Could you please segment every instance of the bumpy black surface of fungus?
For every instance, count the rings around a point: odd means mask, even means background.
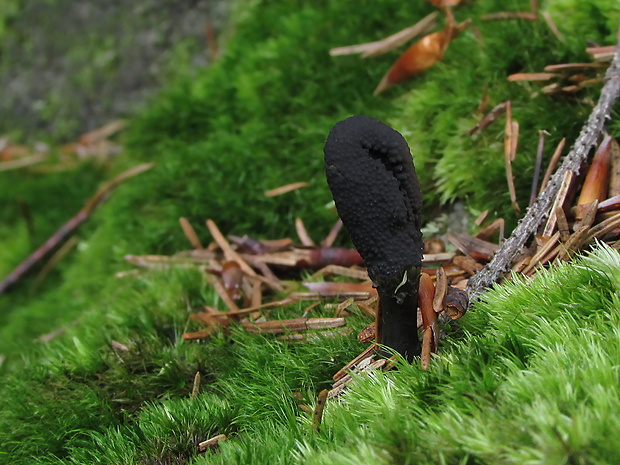
[[[363,116],[354,116],[336,124],[329,135],[324,148],[327,180],[339,214],[355,245],[364,260],[380,298],[380,309],[378,321],[378,342],[399,352],[409,360],[420,353],[420,344],[417,334],[417,297],[423,246],[421,230],[421,218],[422,198],[417,177],[409,148],[405,140],[397,131],[375,119]]]

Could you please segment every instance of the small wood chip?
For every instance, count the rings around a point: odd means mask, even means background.
[[[483,266],[471,258],[466,256],[460,255],[456,255],[452,260],[455,265],[464,270],[471,275],[474,275],[476,272],[482,270]]]
[[[323,389],[319,394],[313,415],[313,429],[318,432],[320,431],[320,427],[321,425],[324,408],[325,407],[329,391],[327,389]]]
[[[434,311],[438,313],[443,311],[444,305],[444,299],[447,293],[448,286],[447,281],[447,277],[442,266],[436,271],[435,288],[435,292],[432,305]]]
[[[203,452],[210,448],[214,448],[218,446],[220,442],[227,440],[227,438],[225,434],[221,434],[207,440],[200,443],[199,442],[198,448],[200,452]]]
[[[193,382],[192,392],[191,394],[191,398],[194,399],[198,397],[200,389],[201,377],[200,372],[196,372]]]

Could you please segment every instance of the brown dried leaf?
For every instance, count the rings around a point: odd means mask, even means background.
[[[600,202],[604,200],[607,196],[609,181],[609,176],[611,157],[610,143],[611,137],[606,134],[603,141],[600,145],[593,159],[585,179],[583,185],[578,201],[578,205],[590,204],[592,201],[596,200]]]
[[[427,35],[407,49],[396,61],[384,76],[375,90],[373,94],[377,95],[398,83],[408,79],[431,67],[441,60],[450,41],[457,37],[459,33],[469,25],[468,21],[455,26],[449,21],[443,30]]]
[[[240,290],[243,278],[244,277],[243,272],[237,262],[233,261],[227,261],[222,265],[221,278],[222,283],[226,292],[232,300],[238,300],[240,297]]]

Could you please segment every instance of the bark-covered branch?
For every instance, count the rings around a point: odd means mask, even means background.
[[[527,241],[537,229],[544,219],[550,215],[552,206],[566,172],[570,170],[577,174],[591,149],[596,145],[606,122],[610,117],[611,109],[620,95],[620,43],[616,47],[613,60],[606,73],[604,85],[599,100],[582,129],[579,136],[570,151],[543,191],[528,210],[508,239],[504,242],[491,261],[486,267],[470,279],[467,289],[470,297],[470,301],[474,300],[488,287],[499,280],[510,268],[513,260],[522,250]],[[620,29],[618,40],[620,41]]]

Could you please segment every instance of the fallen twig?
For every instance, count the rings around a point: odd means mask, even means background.
[[[582,129],[570,152],[563,161],[559,169],[552,177],[548,185],[538,197],[510,236],[502,245],[492,260],[485,268],[470,279],[467,288],[471,301],[475,299],[488,287],[499,280],[510,268],[512,261],[520,252],[528,239],[532,235],[543,219],[549,215],[561,182],[566,172],[571,171],[578,174],[582,163],[586,158],[591,148],[596,145],[598,139],[603,130],[605,122],[609,117],[613,105],[620,95],[620,45],[617,44],[613,61],[606,73],[605,81],[599,100]]]
[[[6,277],[0,283],[0,295],[16,283],[40,261],[68,237],[83,223],[90,217],[96,208],[106,200],[111,192],[120,184],[130,178],[146,171],[152,167],[154,163],[149,163],[136,166],[120,174],[103,185],[96,193],[93,197],[89,199],[83,207],[77,214],[61,227],[46,241],[25,260],[19,265]]]

